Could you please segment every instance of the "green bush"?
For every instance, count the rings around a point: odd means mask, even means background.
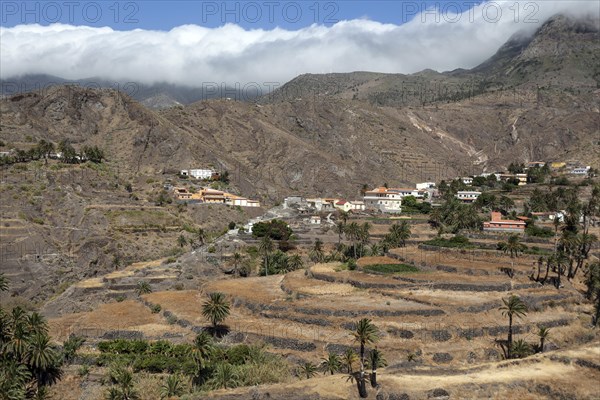
[[[153,314],[156,314],[160,312],[162,308],[161,307],[159,304],[155,304],[150,307]]]
[[[437,238],[424,242],[424,244],[433,246],[453,248],[472,248],[477,247],[469,242],[469,239],[461,235],[457,235],[449,239],[441,238]]]
[[[373,264],[375,265],[370,265],[363,267],[363,271],[387,274],[392,274],[412,272],[419,272],[419,269],[414,266],[406,264]]]
[[[554,232],[551,228],[545,227],[539,227],[534,225],[530,225],[525,229],[525,233],[529,236],[539,237],[546,238],[552,237],[554,236]]]

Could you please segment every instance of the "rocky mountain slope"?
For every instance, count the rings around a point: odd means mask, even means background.
[[[598,103],[600,52],[597,27],[559,17],[548,22],[531,38],[514,38],[491,59],[472,71],[456,71],[442,74],[428,70],[411,76],[356,72],[352,74],[304,75],[256,103],[214,99],[157,111],[145,107],[122,92],[108,89],[87,89],[75,86],[55,86],[43,91],[22,93],[0,101],[0,151],[30,147],[42,138],[56,143],[67,138],[74,146],[97,145],[104,149],[108,160],[101,167],[46,165],[42,162],[2,167],[1,187],[3,256],[11,261],[10,268],[32,274],[19,279],[27,290],[27,280],[46,270],[49,261],[8,256],[9,247],[35,246],[63,258],[52,271],[74,280],[81,275],[113,267],[115,253],[134,261],[145,258],[152,249],[154,257],[167,254],[186,224],[220,230],[230,221],[242,221],[247,214],[190,209],[180,216],[174,206],[158,209],[161,226],[157,233],[136,214],[148,211],[165,180],[174,180],[179,169],[208,166],[231,173],[231,190],[272,204],[291,194],[358,197],[362,185],[402,185],[500,169],[512,161],[578,159],[587,164],[600,167],[600,111]],[[66,262],[63,255],[72,254],[76,264]],[[124,190],[126,183],[133,183],[133,195]],[[130,206],[135,212],[120,216]],[[119,240],[125,249],[116,249]]]

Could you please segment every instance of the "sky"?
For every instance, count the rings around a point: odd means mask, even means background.
[[[574,16],[599,15],[598,2],[594,0],[544,1],[376,1],[151,1],[101,1],[89,2],[67,1],[5,1],[0,4],[0,78],[4,81],[27,74],[47,74],[69,79],[96,77],[117,81],[134,81],[146,84],[163,82],[196,87],[204,86],[206,82],[243,85],[254,83],[265,86],[286,82],[299,74],[362,71],[412,73],[428,68],[440,71],[474,67],[489,57],[516,32],[530,34],[552,15],[564,13]]]

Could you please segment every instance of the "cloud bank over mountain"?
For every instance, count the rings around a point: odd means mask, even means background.
[[[551,16],[561,13],[577,17],[600,17],[596,1],[520,2],[516,8],[514,1],[485,2],[461,14],[452,13],[452,7],[425,12],[402,25],[384,24],[366,19],[341,21],[332,26],[314,25],[297,30],[269,29],[246,30],[232,23],[216,28],[208,28],[195,25],[183,25],[168,31],[133,30],[117,31],[107,27],[101,28],[55,24],[44,26],[33,24],[0,29],[0,77],[4,80],[27,74],[46,74],[72,79],[95,77],[118,81],[134,81],[146,84],[164,82],[195,87],[199,87],[208,82],[220,82],[229,84],[256,82],[262,85],[269,82],[283,83],[302,73],[369,71],[399,73],[413,73],[429,67],[439,71],[473,67],[489,57],[514,34],[521,31],[531,33]]]

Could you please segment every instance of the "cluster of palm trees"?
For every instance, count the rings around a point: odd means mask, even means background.
[[[550,328],[540,326],[537,335],[539,339],[539,345],[533,346],[528,343],[524,340],[520,339],[513,341],[513,323],[515,318],[522,318],[526,316],[528,311],[527,305],[516,295],[511,295],[506,299],[502,299],[503,304],[499,309],[508,319],[508,336],[505,343],[500,342],[505,352],[505,356],[507,359],[516,358],[522,358],[530,355],[535,347],[538,352],[543,352],[546,340],[547,340],[550,334]]]
[[[270,274],[278,274],[290,272],[302,268],[304,265],[301,255],[297,254],[289,255],[280,250],[275,250],[275,243],[268,235],[264,235],[259,244],[259,252],[263,257],[262,267],[260,273],[262,275],[268,276]]]
[[[320,366],[323,373],[333,375],[343,370],[348,374],[349,379],[356,382],[359,395],[362,399],[368,397],[367,387],[366,383],[368,374],[372,388],[377,388],[377,369],[386,366],[387,363],[381,351],[376,348],[371,349],[368,353],[368,359],[366,358],[367,354],[367,346],[374,344],[379,340],[380,334],[378,329],[369,318],[364,318],[356,322],[352,332],[352,336],[355,342],[359,344],[359,353],[357,354],[353,349],[349,348],[341,355],[330,351],[327,357],[322,359]],[[311,362],[306,362],[300,366],[299,371],[300,375],[308,379],[316,375],[319,367]],[[355,371],[354,367],[358,362],[359,369]],[[366,371],[370,366],[371,372],[367,373]]]
[[[445,197],[445,200],[441,206],[433,209],[429,217],[429,223],[433,228],[437,228],[439,233],[450,232],[455,234],[462,230],[479,230],[482,225],[482,221],[473,205],[462,203],[452,195]]]
[[[29,398],[46,399],[47,387],[57,382],[61,377],[61,368],[66,358],[72,357],[70,353],[66,357],[59,347],[51,343],[48,326],[43,317],[37,312],[28,313],[19,307],[14,308],[9,312],[0,307],[0,395],[2,399],[12,400],[31,399]],[[0,292],[8,290],[8,282],[4,275],[0,273]]]
[[[389,232],[380,242],[374,243],[368,248],[371,239],[370,232],[371,224],[367,222],[360,224],[356,222],[347,223],[342,214],[342,218],[336,223],[334,230],[338,235],[338,243],[333,253],[328,257],[322,257],[326,260],[344,261],[348,258],[352,258],[356,259],[363,256],[368,255],[376,256],[383,255],[388,249],[396,247],[404,247],[411,234],[409,222],[405,221],[391,225]],[[342,237],[351,242],[350,247],[342,243]]]

